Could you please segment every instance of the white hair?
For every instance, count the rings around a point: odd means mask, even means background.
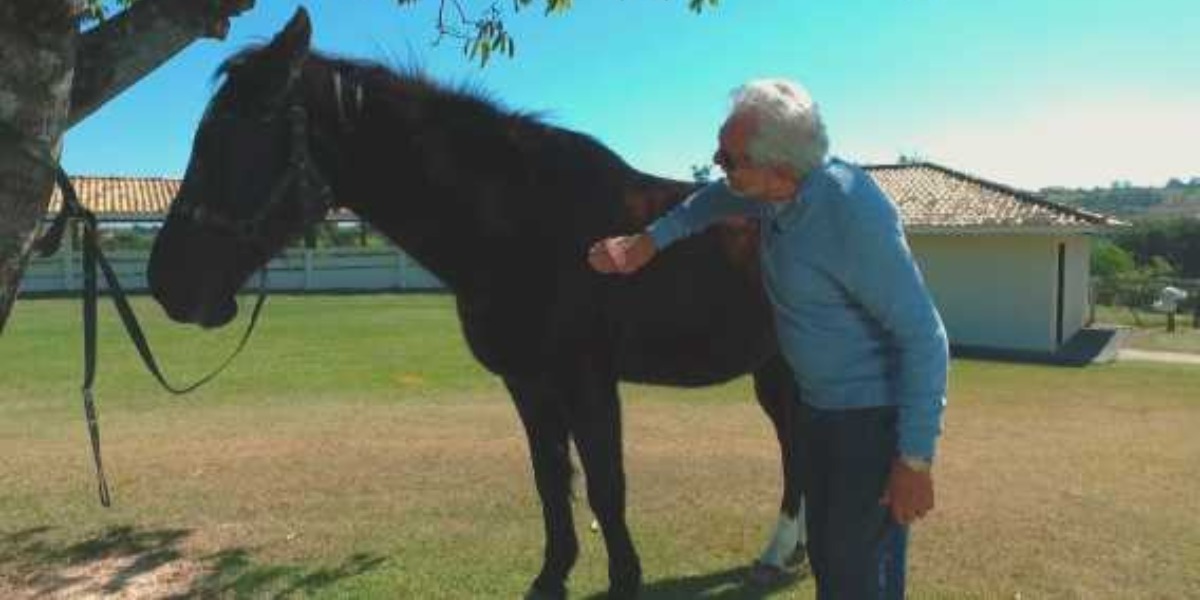
[[[800,179],[821,165],[828,149],[828,138],[816,104],[806,90],[794,82],[783,79],[761,79],[747,83],[733,91],[730,116],[751,116],[756,124],[747,148],[750,160],[759,166],[780,165],[791,168]]]

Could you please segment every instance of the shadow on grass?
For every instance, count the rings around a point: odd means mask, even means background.
[[[183,556],[180,545],[192,532],[180,529],[142,530],[127,526],[111,527],[86,540],[72,543],[59,540],[51,527],[40,526],[0,535],[0,594],[15,593],[22,597],[131,594],[175,598],[202,596],[241,597],[282,597],[310,593],[375,569],[387,560],[381,557],[355,553],[338,566],[317,568],[256,563],[250,551],[243,548],[228,549],[209,556],[191,558]]]
[[[770,583],[755,583],[750,581],[750,568],[743,566],[705,574],[660,580],[643,585],[641,597],[651,600],[692,600],[698,598],[724,600],[747,600],[764,599],[775,593],[795,585],[804,580],[809,575],[805,569]],[[604,593],[588,597],[588,600],[600,600],[607,597]]]
[[[180,597],[193,595],[231,597],[285,597],[317,591],[344,579],[349,579],[373,570],[386,562],[386,558],[364,554],[354,554],[338,566],[313,569],[304,567],[275,565],[255,565],[247,550],[235,549],[221,552],[203,559],[204,563],[211,567],[204,575],[197,579],[191,589]]]

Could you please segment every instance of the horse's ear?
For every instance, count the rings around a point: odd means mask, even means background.
[[[287,24],[274,38],[268,46],[275,55],[293,65],[303,61],[308,56],[311,40],[311,22],[305,7],[299,7]]]

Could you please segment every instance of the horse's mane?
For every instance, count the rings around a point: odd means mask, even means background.
[[[343,87],[356,84],[367,93],[367,104],[378,107],[368,118],[378,119],[371,126],[403,122],[405,134],[388,147],[372,147],[373,154],[407,152],[433,161],[415,161],[433,165],[424,174],[437,182],[440,197],[470,198],[478,213],[496,222],[495,215],[504,215],[506,222],[493,229],[503,229],[518,213],[527,216],[554,202],[535,203],[530,186],[539,185],[547,197],[580,196],[580,192],[567,181],[587,182],[593,193],[605,185],[618,186],[642,176],[593,136],[544,122],[542,115],[511,110],[475,83],[448,85],[435,80],[419,67],[389,67],[376,62],[312,52],[308,55],[302,84],[318,93],[306,94],[306,102],[325,115],[338,115],[337,96],[329,91],[329,78],[322,73],[339,73]],[[280,76],[268,45],[244,49],[226,60],[216,73],[228,77],[224,86],[245,76],[245,85],[279,85]],[[658,180],[637,180],[651,185]],[[513,206],[525,207],[516,213]],[[488,206],[503,205],[499,210]]]
[[[473,105],[502,118],[519,120],[532,124],[545,124],[547,117],[546,112],[517,110],[505,105],[497,96],[477,82],[466,80],[452,84],[439,81],[432,76],[422,67],[416,64],[388,66],[376,61],[340,56],[323,52],[311,51],[307,60],[337,71],[366,85],[396,91],[402,90],[407,96],[423,96],[432,101],[440,100]],[[217,67],[212,76],[213,81],[226,79],[240,68],[260,60],[268,46],[264,44],[253,44],[243,48],[226,59]]]

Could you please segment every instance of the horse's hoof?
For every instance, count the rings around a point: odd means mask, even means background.
[[[808,557],[805,544],[798,544],[796,548],[786,562],[786,566],[790,569],[798,570],[807,572],[808,568]]]
[[[635,600],[640,597],[641,582],[635,584],[611,586],[606,597],[610,600]]]
[[[567,596],[565,585],[556,590],[547,590],[534,584],[527,592],[524,597],[524,600],[566,600]]]
[[[757,561],[750,567],[747,577],[748,583],[760,587],[772,587],[790,583],[803,577],[807,570],[803,565],[795,566],[791,564],[784,566],[778,566]]]

